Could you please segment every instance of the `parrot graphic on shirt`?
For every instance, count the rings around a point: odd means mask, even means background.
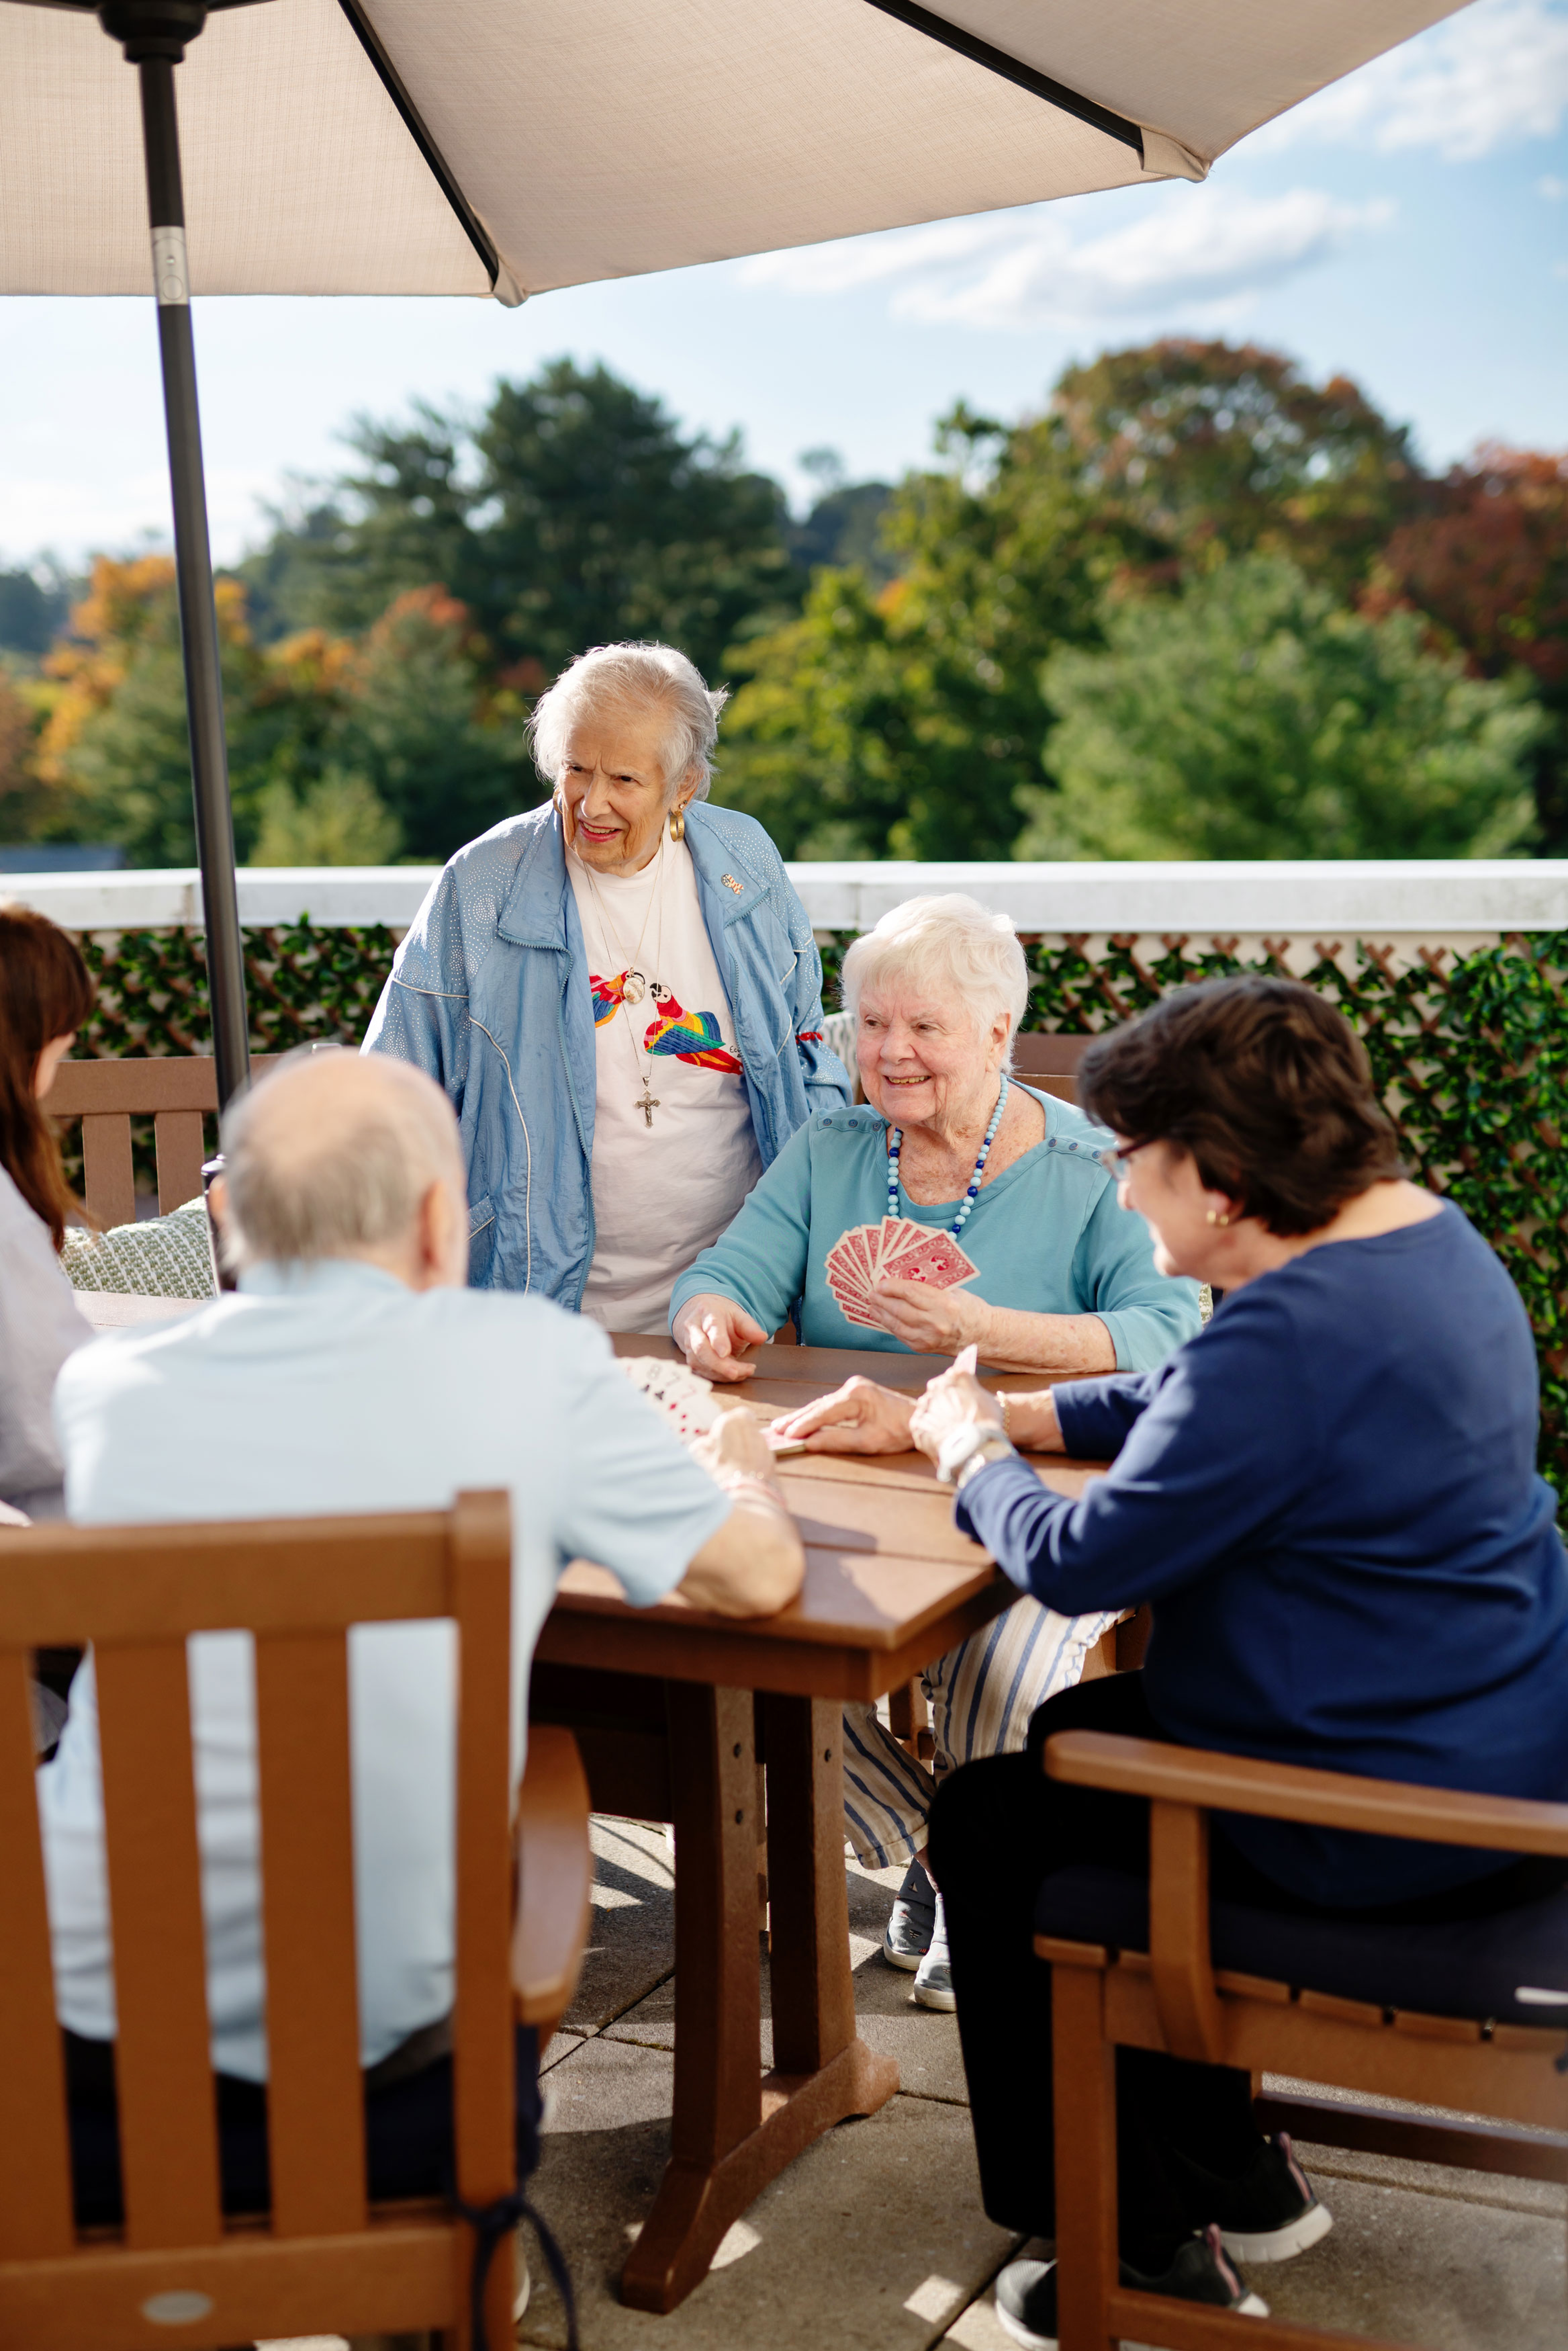
[[[610,979],[590,972],[589,982],[596,1029],[612,1021],[625,999],[625,986],[628,974],[624,970]]]
[[[668,988],[656,982],[650,991],[659,1011],[645,1031],[644,1049],[651,1055],[676,1059],[689,1065],[728,1073],[741,1073],[742,1065],[739,1058],[723,1045],[718,1017],[710,1012],[687,1012]]]

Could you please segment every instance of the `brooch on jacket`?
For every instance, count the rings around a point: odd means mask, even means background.
[[[722,883],[736,894],[743,894],[743,884],[729,872],[725,872],[721,876]]]

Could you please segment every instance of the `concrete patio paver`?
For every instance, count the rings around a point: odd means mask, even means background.
[[[900,2061],[902,2090],[878,2115],[833,2129],[764,2191],[726,2240],[709,2277],[666,2319],[624,2309],[616,2293],[620,2264],[655,2196],[668,2151],[673,2072],[673,1858],[662,1832],[643,1823],[594,1821],[597,1885],[590,1953],[576,1999],[544,2058],[549,2109],[534,2199],[560,2240],[576,2284],[582,2351],[1012,2351],[992,2299],[996,2272],[1025,2246],[987,2220],[981,2208],[955,2018],[913,2006],[910,1980],[880,1959],[880,1937],[902,1870],[847,1870],[856,2001],[863,2036]],[[1324,2148],[1301,2149],[1336,2218],[1334,2233],[1296,2262],[1254,2267],[1249,2278],[1281,2315],[1445,2351],[1563,2351],[1565,2295],[1563,2189]],[[565,2342],[564,2313],[532,2246],[533,2297],[518,2337],[532,2351],[556,2351]],[[344,2351],[335,2337],[265,2351]],[[764,2043],[769,1990],[763,1963]]]

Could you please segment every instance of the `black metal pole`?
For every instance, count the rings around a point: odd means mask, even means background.
[[[248,1025],[242,935],[240,927],[218,634],[214,602],[185,248],[184,218],[171,45],[139,56],[127,45],[139,73],[173,514],[175,552],[218,1097],[224,1105],[249,1075]]]

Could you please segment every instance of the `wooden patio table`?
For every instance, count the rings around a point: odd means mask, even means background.
[[[674,2104],[671,2155],[651,2211],[624,2265],[621,2292],[632,2307],[668,2313],[701,2280],[724,2233],[767,2183],[830,2126],[878,2109],[898,2087],[898,2064],[857,2038],[850,1963],[842,1803],[842,1708],[845,1699],[875,1700],[992,1619],[1017,1596],[986,1553],[952,1526],[951,1496],[921,1455],[784,1458],[777,1467],[806,1547],[806,1581],[797,1602],[773,1619],[733,1620],[697,1612],[677,1596],[647,1609],[628,1606],[608,1572],[579,1562],[568,1568],[537,1646],[531,1700],[535,1719],[569,1725],[580,1739],[595,1810],[675,1823],[677,1861]],[[733,1393],[764,1419],[828,1391],[858,1372],[917,1394],[949,1357],[765,1345],[755,1351],[756,1376]],[[765,1772],[766,1887],[771,1898],[774,2070],[762,2074],[758,1873]],[[1034,1464],[1044,1483],[1075,1493],[1095,1468],[1053,1457]],[[670,1341],[621,1335],[617,1353],[677,1355]],[[1047,1384],[1037,1374],[987,1381],[1015,1390]]]

